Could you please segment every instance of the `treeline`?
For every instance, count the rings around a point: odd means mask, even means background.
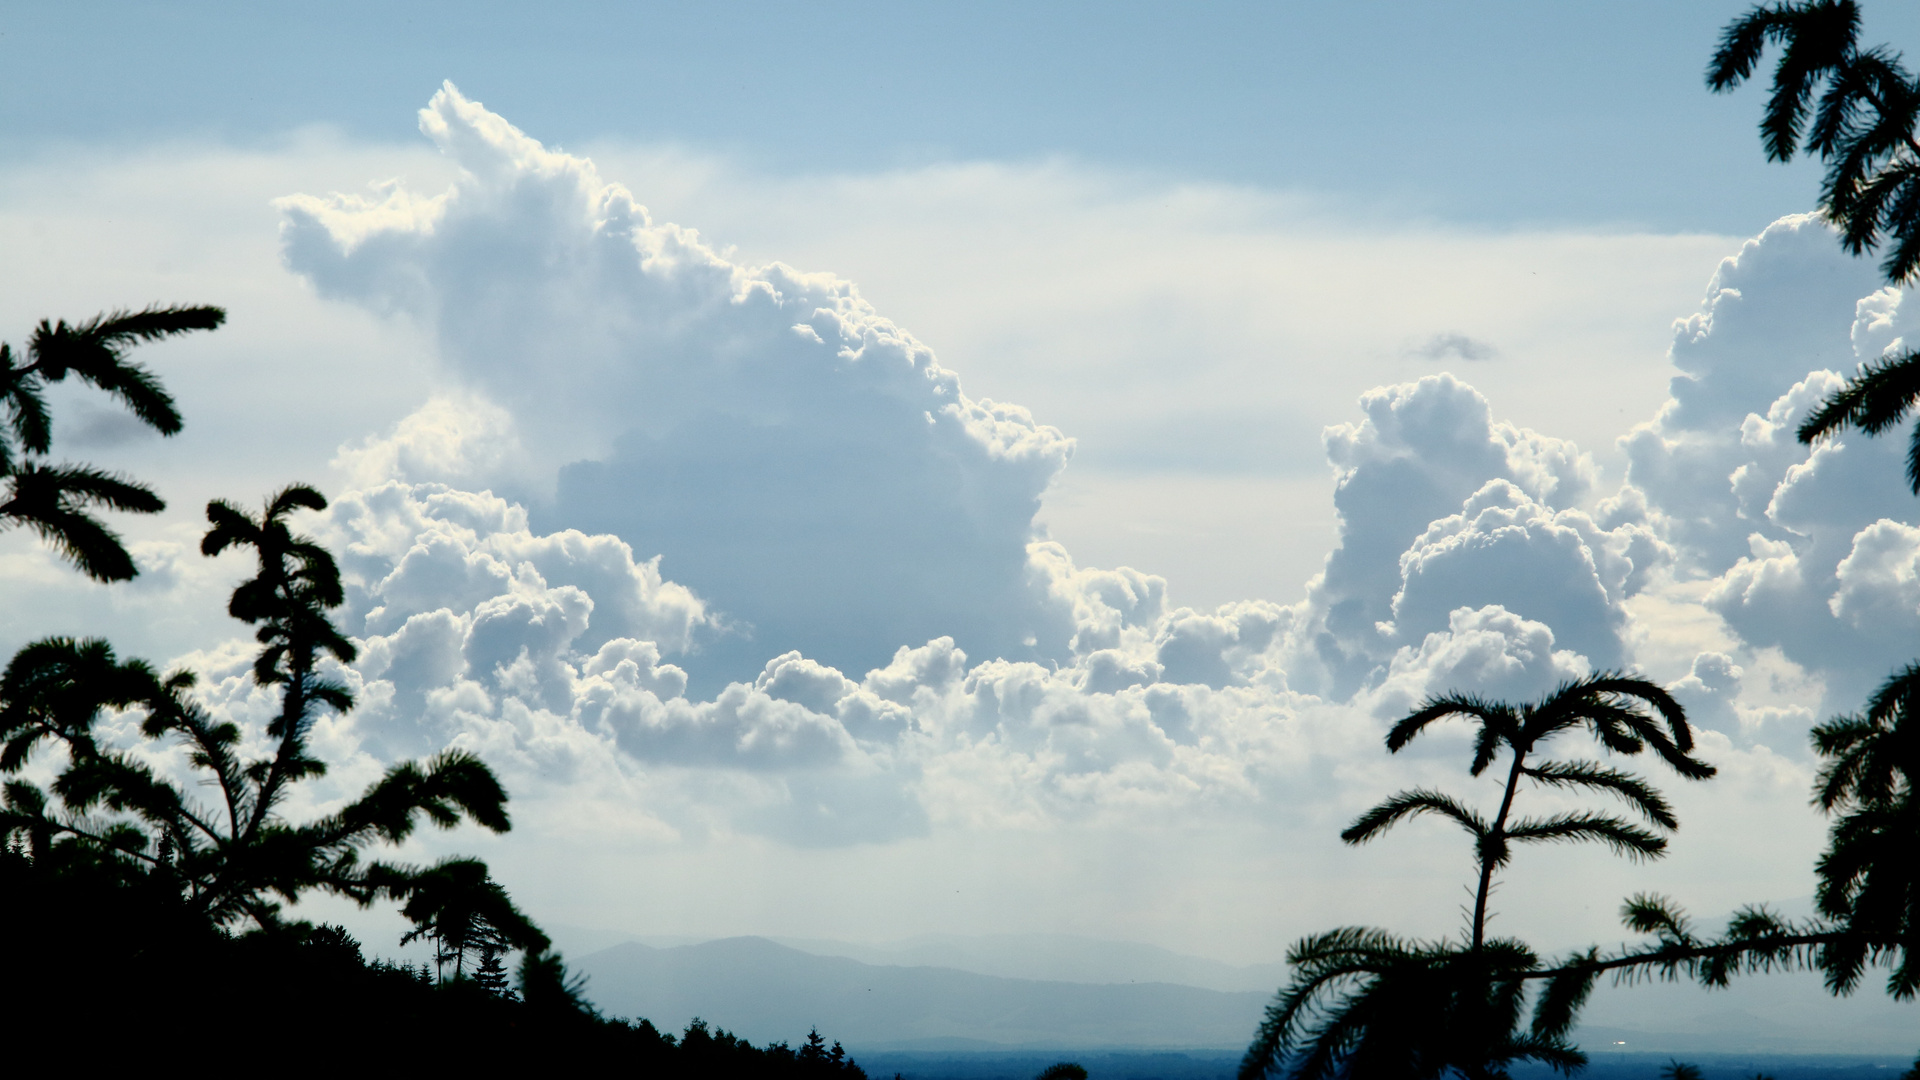
[[[509,830],[508,795],[484,761],[458,750],[399,764],[336,812],[300,823],[284,812],[294,791],[329,771],[308,738],[319,717],[350,712],[354,695],[336,676],[357,647],[331,620],[345,593],[332,553],[291,526],[297,516],[327,507],[318,490],[294,484],[269,497],[257,514],[220,499],[207,504],[202,554],[249,553],[257,569],[233,590],[227,612],[251,628],[258,647],[250,679],[278,701],[262,731],[207,713],[192,694],[196,675],[119,657],[106,640],[52,637],[29,643],[0,674],[0,980],[0,1029],[12,1054],[63,1063],[60,1072],[167,1067],[283,1074],[540,1071],[605,1067],[663,1077],[860,1078],[865,1072],[815,1031],[802,1044],[757,1046],[695,1020],[678,1038],[649,1024],[600,1016],[546,938],[476,858],[448,858],[424,867],[377,856],[408,839],[422,822]],[[156,513],[166,505],[153,490],[130,477],[51,459],[54,431],[46,389],[71,377],[114,396],[140,421],[165,436],[181,430],[181,415],[157,378],[125,355],[133,345],[220,326],[226,313],[214,307],[156,307],[73,323],[40,322],[21,352],[0,343],[0,527],[30,527],[81,571],[104,584],[134,578],[139,568],[99,510]],[[367,957],[343,928],[291,918],[285,908],[312,893],[397,906],[413,928],[397,943],[428,942],[434,960],[418,969]],[[518,955],[517,980],[503,960]]]
[[[86,1072],[108,1067],[145,1068],[210,1055],[283,1074],[465,1070],[501,1071],[606,1068],[665,1078],[724,1076],[864,1080],[866,1073],[835,1043],[829,1046],[815,1031],[796,1047],[779,1042],[759,1047],[696,1019],[678,1038],[648,1022],[605,1018],[581,1000],[577,988],[525,971],[517,988],[473,978],[440,978],[430,968],[364,957],[361,944],[337,926],[286,925],[277,932],[231,932],[208,921],[163,874],[129,875],[74,844],[35,859],[17,842],[0,852],[0,925],[6,926],[3,1019],[10,1055],[60,1051]]]

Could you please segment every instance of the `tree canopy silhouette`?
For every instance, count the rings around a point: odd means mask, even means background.
[[[402,944],[429,938],[435,946],[435,958],[444,978],[444,965],[453,963],[453,978],[465,978],[467,957],[494,958],[506,950],[544,951],[549,943],[545,934],[514,906],[504,888],[490,878],[486,864],[476,859],[448,859],[416,875],[402,912],[415,926],[402,938]]]
[[[1692,756],[1693,736],[1681,706],[1660,686],[1636,677],[1605,673],[1566,683],[1538,702],[1518,706],[1463,694],[1432,698],[1390,728],[1385,745],[1396,754],[1437,721],[1464,717],[1477,727],[1468,773],[1478,777],[1504,757],[1508,759],[1499,805],[1490,816],[1445,793],[1425,788],[1400,791],[1364,813],[1340,835],[1349,845],[1369,842],[1403,821],[1430,813],[1453,821],[1472,838],[1477,886],[1462,941],[1414,942],[1379,930],[1351,926],[1305,939],[1289,950],[1292,980],[1273,1002],[1240,1067],[1242,1080],[1254,1080],[1283,1068],[1292,1080],[1377,1077],[1502,1076],[1508,1064],[1531,1061],[1571,1072],[1586,1059],[1565,1040],[1587,988],[1567,984],[1537,1001],[1530,1028],[1522,1031],[1528,982],[1549,976],[1536,953],[1518,941],[1487,938],[1488,907],[1497,874],[1510,863],[1516,843],[1595,842],[1633,858],[1659,858],[1678,823],[1664,797],[1636,775],[1588,759],[1546,760],[1537,757],[1555,737],[1581,729],[1607,752],[1633,756],[1650,749],[1683,778],[1708,779],[1716,770]],[[1594,810],[1514,817],[1523,780],[1532,788],[1607,796],[1625,803],[1645,824]]]
[[[1707,70],[1707,85],[1716,92],[1731,91],[1753,75],[1769,43],[1781,46],[1768,102],[1759,126],[1762,143],[1768,159],[1785,163],[1801,152],[1819,156],[1827,165],[1818,200],[1822,214],[1839,228],[1846,250],[1858,255],[1888,244],[1882,268],[1889,281],[1906,282],[1920,266],[1920,146],[1912,134],[1920,112],[1920,86],[1903,66],[1901,55],[1885,46],[1860,47],[1860,12],[1856,0],[1810,0],[1760,5],[1727,27]]]
[[[85,465],[50,463],[54,429],[46,397],[46,386],[74,377],[117,398],[139,422],[163,435],[177,434],[183,423],[174,402],[151,371],[125,358],[131,345],[221,326],[226,312],[211,306],[174,306],[108,313],[77,324],[41,321],[27,343],[24,360],[7,343],[0,343],[0,403],[6,410],[6,427],[0,434],[0,475],[6,482],[5,498],[0,498],[0,527],[30,527],[90,578],[101,581],[130,580],[138,571],[117,535],[93,514],[95,508],[141,513],[158,513],[166,505],[147,485]]]
[[[1781,47],[1760,129],[1762,145],[1770,160],[1789,161],[1799,152],[1818,156],[1828,165],[1819,193],[1819,212],[1839,230],[1844,249],[1857,255],[1885,248],[1881,269],[1889,283],[1906,284],[1920,267],[1920,143],[1914,132],[1920,121],[1920,82],[1904,67],[1902,55],[1886,46],[1862,47],[1859,41],[1860,13],[1856,0],[1814,0],[1761,5],[1727,27],[1707,71],[1707,84],[1715,91],[1730,91],[1754,75],[1769,44]],[[1920,362],[1911,348],[1866,363],[1798,428],[1800,442],[1811,444],[1853,427],[1875,436],[1900,424],[1920,398]],[[1920,495],[1920,426],[1910,438],[1906,477],[1912,490]]]
[[[1836,718],[1813,729],[1812,739],[1825,761],[1816,785],[1816,800],[1823,811],[1838,815],[1830,830],[1828,847],[1817,865],[1819,914],[1844,926],[1846,933],[1820,953],[1820,964],[1834,992],[1851,992],[1869,965],[1883,964],[1891,969],[1885,989],[1896,999],[1912,999],[1920,989],[1920,799],[1914,788],[1920,777],[1920,664],[1911,664],[1890,678],[1869,701],[1864,714]]]
[[[60,744],[66,762],[48,792],[22,779],[7,783],[0,833],[25,836],[34,858],[58,857],[65,845],[122,863],[129,873],[158,873],[177,880],[192,904],[220,926],[246,920],[263,930],[279,927],[281,904],[313,889],[367,904],[383,897],[426,908],[445,909],[455,894],[516,948],[544,949],[545,938],[499,894],[476,885],[464,894],[448,883],[486,877],[483,865],[455,859],[427,869],[360,857],[369,846],[405,841],[423,818],[446,829],[466,819],[498,833],[509,829],[505,792],[486,765],[463,751],[446,751],[425,762],[395,764],[357,800],[321,819],[294,825],[277,813],[295,783],[324,775],[327,767],[308,750],[311,727],[323,709],[345,713],[354,704],[350,692],[321,672],[322,659],[352,660],[355,649],[333,624],[327,610],[343,602],[338,570],[329,552],[287,525],[292,512],[326,507],[318,491],[295,485],[271,497],[257,519],[220,500],[209,504],[204,552],[213,556],[233,546],[252,549],[259,569],[233,590],[229,613],[258,627],[253,679],[280,692],[280,706],[266,730],[274,752],[251,760],[242,753],[239,727],[210,718],[189,694],[195,676],[183,671],[160,677],[143,661],[120,661],[106,641],[50,638],[21,649],[0,677],[0,771],[18,775],[41,745]],[[218,801],[207,806],[131,751],[104,745],[94,729],[108,711],[132,709],[144,713],[139,731],[148,741],[179,743]]]
[[[1738,913],[1721,941],[1699,946],[1710,959],[1695,961],[1694,973],[1710,984],[1735,969],[1792,964],[1819,967],[1833,993],[1851,993],[1871,965],[1890,967],[1887,989],[1895,998],[1912,998],[1920,986],[1920,814],[1913,792],[1920,749],[1920,665],[1907,665],[1871,696],[1864,714],[1838,717],[1814,728],[1810,737],[1825,761],[1816,786],[1816,805],[1835,819],[1816,869],[1819,921],[1794,925],[1755,908]],[[1798,151],[1819,155],[1828,167],[1820,191],[1820,211],[1839,231],[1844,249],[1856,255],[1885,248],[1881,269],[1889,284],[1906,285],[1920,269],[1920,84],[1904,66],[1902,54],[1884,45],[1862,48],[1857,0],[1763,4],[1727,26],[1706,75],[1713,91],[1730,90],[1753,75],[1768,44],[1782,47],[1760,131],[1768,158],[1786,162]],[[1855,427],[1872,438],[1899,426],[1920,399],[1920,351],[1904,348],[1864,364],[1799,427],[1798,438],[1808,445]],[[1688,939],[1675,914],[1650,897],[1639,922],[1663,935],[1670,949]],[[1905,473],[1911,490],[1920,495],[1920,424],[1910,435]]]

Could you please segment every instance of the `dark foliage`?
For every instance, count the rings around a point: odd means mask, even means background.
[[[1864,49],[1858,41],[1860,14],[1855,0],[1815,0],[1762,5],[1728,26],[1706,76],[1715,91],[1731,90],[1753,75],[1769,43],[1780,46],[1771,95],[1759,128],[1768,158],[1786,162],[1798,152],[1818,155],[1828,166],[1819,196],[1821,213],[1839,228],[1844,248],[1857,255],[1886,246],[1882,270],[1889,283],[1909,282],[1920,267],[1920,144],[1913,133],[1920,120],[1920,83],[1903,67],[1901,55],[1882,45]],[[1920,398],[1920,357],[1911,349],[1867,363],[1800,426],[1797,436],[1808,445],[1853,427],[1875,436],[1901,423]],[[1910,439],[1906,474],[1912,491],[1920,495],[1920,430],[1917,426]]]
[[[1920,988],[1920,800],[1914,789],[1920,776],[1920,663],[1896,673],[1872,696],[1863,715],[1839,717],[1816,727],[1810,735],[1825,761],[1816,786],[1817,805],[1836,818],[1830,830],[1828,847],[1817,865],[1819,913],[1844,927],[1844,937],[1822,950],[1819,963],[1835,993],[1851,992],[1869,965],[1882,964],[1891,969],[1885,989],[1896,999],[1912,999]]]
[[[14,1043],[74,1048],[90,1074],[113,1068],[151,1069],[174,1054],[184,1033],[212,1029],[223,1053],[283,1075],[337,1075],[349,1059],[352,1071],[388,1076],[426,1059],[436,1072],[454,1068],[489,1075],[616,1069],[619,1074],[681,1078],[726,1076],[863,1080],[865,1073],[847,1057],[824,1051],[816,1060],[779,1044],[759,1048],[698,1021],[678,1040],[647,1023],[612,1020],[523,984],[522,1001],[490,992],[476,980],[434,981],[406,966],[363,959],[360,944],[338,927],[283,926],[279,932],[235,935],[213,925],[160,872],[132,873],[88,848],[67,844],[37,859],[17,847],[0,850],[0,919],[8,927],[4,1021]],[[299,1048],[314,1043],[347,1051],[302,1054]]]
[[[45,393],[48,385],[62,382],[70,375],[117,398],[140,423],[166,436],[181,430],[181,418],[173,401],[150,371],[125,359],[130,346],[221,325],[226,313],[216,307],[151,307],[138,312],[113,312],[77,324],[41,322],[31,336],[23,359],[8,345],[0,342],[0,407],[6,411],[6,425],[0,432],[0,477],[7,487],[0,501],[0,528],[24,526],[32,529],[87,575],[99,581],[128,580],[138,571],[117,535],[93,515],[96,509],[155,514],[166,505],[151,489],[133,480],[83,465],[50,463],[54,428]]]
[[[1913,791],[1920,750],[1920,665],[1908,665],[1874,695],[1864,715],[1839,717],[1813,729],[1814,746],[1826,760],[1816,790],[1816,804],[1834,818],[1826,851],[1817,865],[1819,922],[1795,926],[1754,908],[1738,913],[1722,940],[1697,944],[1709,959],[1695,962],[1674,957],[1672,927],[1663,928],[1668,954],[1655,965],[1669,976],[1684,967],[1710,985],[1734,970],[1789,965],[1817,967],[1835,994],[1851,993],[1871,965],[1891,968],[1886,989],[1896,999],[1911,999],[1920,987],[1920,812]],[[1818,155],[1828,164],[1820,195],[1820,211],[1840,230],[1843,246],[1854,255],[1885,247],[1881,270],[1891,284],[1906,284],[1920,268],[1920,84],[1904,67],[1901,55],[1886,46],[1861,47],[1857,0],[1810,0],[1761,5],[1728,26],[1706,75],[1713,90],[1730,90],[1753,75],[1768,44],[1782,47],[1760,131],[1768,158],[1786,162],[1798,151]],[[1809,444],[1855,427],[1872,438],[1900,425],[1920,400],[1920,352],[1909,348],[1866,364],[1800,426],[1799,440]],[[1910,435],[1906,472],[1910,488],[1920,495],[1920,424]]]
[[[1798,429],[1798,439],[1807,445],[1835,435],[1852,426],[1873,437],[1883,433],[1902,422],[1920,397],[1920,355],[1911,350],[1903,350],[1862,365],[1856,374],[1839,390],[1833,393]],[[1911,490],[1920,495],[1920,426],[1916,426],[1909,439],[1906,472]]]
[[[62,847],[79,847],[131,874],[158,873],[175,882],[188,903],[219,927],[245,920],[266,931],[279,926],[281,904],[313,889],[365,903],[396,899],[438,927],[448,907],[472,909],[448,921],[482,919],[494,943],[539,952],[547,942],[485,878],[484,866],[459,859],[428,869],[360,858],[365,847],[406,840],[422,818],[446,828],[466,819],[498,832],[507,830],[506,794],[487,766],[467,753],[449,750],[424,763],[397,764],[355,801],[330,816],[296,826],[277,813],[293,785],[327,771],[308,751],[308,733],[322,710],[347,711],[351,694],[322,673],[322,659],[351,660],[354,648],[333,625],[327,611],[342,602],[339,574],[330,553],[287,527],[291,513],[327,505],[317,491],[296,485],[272,497],[257,520],[220,501],[209,505],[205,553],[245,547],[257,555],[258,573],[235,588],[229,610],[235,617],[258,626],[254,681],[280,690],[280,709],[265,730],[274,752],[257,760],[243,757],[237,725],[212,720],[188,695],[194,676],[181,672],[162,678],[141,661],[120,661],[105,641],[53,638],[30,644],[0,674],[0,772],[17,774],[44,744],[63,748],[67,761],[48,792],[22,779],[6,783],[0,837],[22,837],[36,858]],[[142,711],[141,733],[150,740],[179,742],[217,800],[211,807],[128,751],[100,744],[94,728],[108,710]],[[464,930],[453,936],[465,951]]]
[[[501,960],[501,950],[494,947],[484,946],[479,949],[480,960],[471,978],[474,983],[496,996],[508,997],[513,995],[505,967]]]
[[[1506,1065],[1531,1061],[1568,1073],[1585,1064],[1585,1057],[1565,1042],[1567,1024],[1522,1031],[1526,978],[1541,966],[1535,954],[1517,941],[1485,940],[1477,946],[1409,941],[1378,930],[1350,927],[1307,938],[1289,950],[1293,979],[1270,1006],[1240,1069],[1240,1077],[1251,1080],[1282,1068],[1289,1077],[1355,1080],[1417,1080],[1458,1075],[1474,1078],[1504,1077]]]
[[[1920,146],[1912,136],[1920,111],[1920,87],[1903,65],[1901,55],[1884,46],[1862,48],[1858,40],[1860,16],[1856,0],[1813,0],[1761,5],[1728,26],[1707,71],[1707,84],[1715,91],[1732,90],[1753,75],[1769,43],[1780,47],[1771,94],[1760,124],[1761,141],[1769,160],[1785,162],[1801,152],[1819,156],[1828,166],[1820,191],[1820,209],[1840,229],[1844,246],[1855,255],[1888,244],[1882,268],[1889,282],[1907,281],[1920,266]]]
[[[1442,792],[1421,788],[1397,793],[1360,816],[1341,836],[1349,844],[1367,843],[1406,819],[1431,814],[1452,820],[1472,837],[1477,884],[1463,942],[1411,942],[1379,930],[1351,927],[1305,939],[1289,953],[1293,981],[1276,997],[1241,1066],[1243,1080],[1282,1071],[1294,1080],[1504,1076],[1507,1065],[1530,1061],[1570,1073],[1586,1061],[1565,1039],[1592,986],[1592,977],[1557,979],[1522,942],[1485,938],[1495,875],[1510,863],[1515,844],[1592,841],[1637,859],[1659,857],[1677,823],[1665,798],[1638,776],[1588,760],[1543,760],[1537,756],[1557,735],[1585,730],[1609,753],[1632,756],[1650,750],[1685,778],[1708,779],[1715,770],[1691,756],[1693,734],[1678,703],[1658,684],[1605,672],[1565,684],[1541,701],[1519,706],[1453,694],[1429,700],[1390,729],[1386,747],[1397,753],[1435,722],[1458,716],[1479,728],[1468,773],[1478,777],[1503,757],[1509,758],[1500,805],[1487,815]],[[1602,795],[1623,802],[1645,825],[1608,813],[1581,811],[1534,817],[1513,816],[1523,780],[1532,787]],[[1544,980],[1530,1024],[1523,1029],[1529,982]]]
[[[1472,947],[1482,943],[1495,874],[1510,861],[1514,843],[1595,841],[1629,857],[1654,858],[1665,852],[1666,838],[1613,814],[1584,812],[1518,819],[1511,816],[1522,779],[1540,787],[1605,794],[1617,798],[1662,833],[1678,827],[1664,798],[1637,776],[1587,761],[1541,761],[1531,758],[1546,742],[1570,730],[1586,729],[1608,752],[1634,756],[1650,748],[1680,775],[1694,780],[1712,777],[1715,769],[1691,757],[1692,735],[1679,704],[1661,687],[1642,679],[1604,673],[1567,683],[1541,702],[1518,707],[1454,694],[1429,700],[1390,730],[1386,746],[1396,754],[1435,721],[1453,717],[1467,718],[1479,728],[1469,772],[1479,777],[1503,752],[1511,757],[1502,802],[1490,819],[1441,793],[1422,789],[1400,792],[1364,814],[1340,835],[1349,844],[1367,843],[1403,820],[1428,813],[1450,818],[1473,837],[1479,877],[1469,929]]]
[[[1627,927],[1653,939],[1650,945],[1572,957],[1542,976],[1550,980],[1544,998],[1580,1001],[1604,973],[1629,982],[1647,978],[1694,980],[1707,987],[1725,987],[1734,976],[1786,969],[1821,971],[1829,991],[1843,996],[1856,990],[1871,967],[1887,967],[1886,991],[1896,999],[1912,999],[1920,985],[1920,818],[1913,780],[1920,768],[1920,664],[1895,673],[1870,699],[1865,714],[1839,717],[1814,727],[1810,738],[1824,762],[1816,784],[1814,804],[1834,818],[1827,848],[1815,866],[1817,917],[1790,921],[1758,905],[1739,909],[1719,936],[1696,936],[1685,913],[1662,896],[1631,897],[1622,910]]]
[[[451,978],[465,978],[467,958],[492,958],[497,967],[499,954],[522,947],[538,954],[546,948],[549,939],[514,905],[503,887],[491,880],[486,864],[476,859],[448,859],[413,876],[402,912],[416,927],[402,938],[402,945],[423,938],[434,943],[437,973],[443,978],[448,977],[447,964],[452,964]]]

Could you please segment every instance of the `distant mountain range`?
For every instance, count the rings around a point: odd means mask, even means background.
[[[1180,953],[1150,945],[1061,934],[1032,933],[983,935],[925,935],[893,942],[862,945],[830,940],[776,937],[770,940],[816,955],[841,956],[876,965],[943,967],[1012,979],[1099,984],[1162,982],[1232,993],[1256,992],[1270,997],[1286,981],[1287,967],[1279,962],[1242,966]]]
[[[1100,984],[1162,982],[1233,993],[1244,992],[1274,993],[1286,980],[1287,969],[1282,962],[1236,965],[1144,944],[1056,933],[972,935],[932,934],[878,943],[764,935],[769,940],[813,955],[845,957],[873,965],[942,967],[1004,978]],[[714,938],[679,935],[637,935],[559,924],[547,927],[568,957],[585,955],[631,941],[662,949],[702,943]]]
[[[1243,1048],[1257,1026],[1270,992],[1230,992],[1156,982],[1102,984],[1008,978],[940,967],[867,964],[847,957],[814,955],[764,938],[742,937],[664,948],[628,943],[588,955],[574,965],[589,978],[587,993],[602,1010],[614,1015],[646,1017],[665,1030],[678,1030],[696,1015],[751,1041],[801,1041],[814,1026],[828,1037],[862,1049],[996,1050],[1019,1046],[1205,1048]]]
[[[1144,945],[1062,935],[930,936],[874,946],[806,939],[733,938],[701,942],[658,938],[601,949],[572,962],[589,980],[587,994],[610,1015],[645,1017],[674,1032],[696,1016],[757,1042],[802,1040],[811,1026],[857,1050],[966,1052],[1033,1048],[1088,1049],[1163,1048],[1243,1050],[1286,972],[1277,964],[1240,967]],[[1731,990],[1707,992],[1693,986],[1665,984],[1598,988],[1576,1039],[1591,1053],[1858,1053],[1911,1055],[1920,1050],[1920,1004],[1891,1002],[1874,984],[1841,1001],[1824,994],[1816,974],[1796,973],[1737,980]],[[585,932],[556,934],[576,958],[592,940]]]

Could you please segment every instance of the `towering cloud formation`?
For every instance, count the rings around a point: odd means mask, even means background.
[[[585,160],[547,150],[449,86],[422,113],[422,128],[464,171],[445,193],[284,199],[286,260],[326,295],[424,321],[461,388],[339,459],[357,488],[337,500],[326,525],[355,584],[347,625],[365,648],[350,673],[365,704],[345,734],[378,756],[471,744],[530,783],[582,784],[673,833],[743,830],[802,844],[874,842],[950,826],[1001,825],[1331,799],[1342,770],[1376,754],[1381,723],[1437,691],[1529,698],[1590,670],[1636,666],[1670,682],[1716,735],[1727,775],[1784,776],[1765,744],[1796,749],[1823,687],[1838,706],[1907,649],[1886,628],[1920,625],[1920,529],[1912,526],[1896,446],[1853,437],[1807,452],[1793,429],[1854,361],[1898,344],[1917,318],[1809,218],[1783,219],[1719,268],[1701,314],[1677,324],[1671,401],[1622,441],[1631,471],[1614,487],[1575,444],[1499,421],[1486,397],[1448,373],[1367,392],[1357,420],[1325,431],[1341,539],[1296,605],[1250,601],[1201,612],[1173,605],[1166,580],[1139,571],[1089,569],[1032,529],[1036,505],[1073,443],[1017,406],[972,399],[928,349],[831,275],[735,264],[689,229],[659,222]]]
[[[1601,524],[1580,508],[1597,478],[1593,460],[1571,443],[1493,421],[1490,404],[1474,389],[1445,374],[1370,392],[1360,401],[1365,421],[1332,428],[1325,434],[1329,458],[1338,471],[1335,501],[1341,520],[1340,544],[1310,588],[1309,616],[1316,630],[1314,654],[1325,668],[1320,690],[1342,697],[1379,678],[1380,665],[1399,650],[1449,626],[1455,611],[1492,604],[1558,628],[1569,643],[1604,667],[1623,661],[1621,601],[1663,553],[1659,540],[1636,521]]]
[[[733,264],[691,230],[653,221],[622,187],[602,181],[590,161],[547,150],[449,85],[421,113],[421,127],[464,171],[451,190],[426,198],[391,185],[380,199],[295,197],[284,201],[286,260],[324,294],[415,317],[434,327],[444,363],[491,406],[511,413],[512,432],[547,475],[533,502],[536,522],[618,534],[641,550],[666,553],[666,568],[725,612],[733,633],[706,637],[711,668],[745,676],[763,656],[802,647],[833,662],[856,667],[883,660],[898,643],[951,634],[967,648],[993,655],[1062,658],[1070,630],[1027,569],[1026,546],[1041,494],[1072,452],[1072,442],[1019,407],[970,398],[924,344],[871,309],[851,284],[827,274]],[[447,476],[442,466],[408,478],[501,485],[503,475]],[[384,456],[409,465],[435,456],[406,446]]]
[[[1903,549],[1899,526],[1885,517],[1911,518],[1915,505],[1902,477],[1903,440],[1849,433],[1809,450],[1796,440],[1797,427],[1855,366],[1899,345],[1915,316],[1901,311],[1902,293],[1878,287],[1872,264],[1843,255],[1830,229],[1807,215],[1779,220],[1719,266],[1701,312],[1676,324],[1671,357],[1683,373],[1674,379],[1671,399],[1656,417],[1621,440],[1631,460],[1621,504],[1645,505],[1648,522],[1682,552],[1682,573],[1715,578],[1705,602],[1748,647],[1773,647],[1828,682],[1829,708],[1852,709],[1867,687],[1913,653],[1912,644],[1890,629],[1916,617],[1897,587],[1879,592],[1872,626],[1862,619],[1862,585],[1871,580],[1896,581]]]

